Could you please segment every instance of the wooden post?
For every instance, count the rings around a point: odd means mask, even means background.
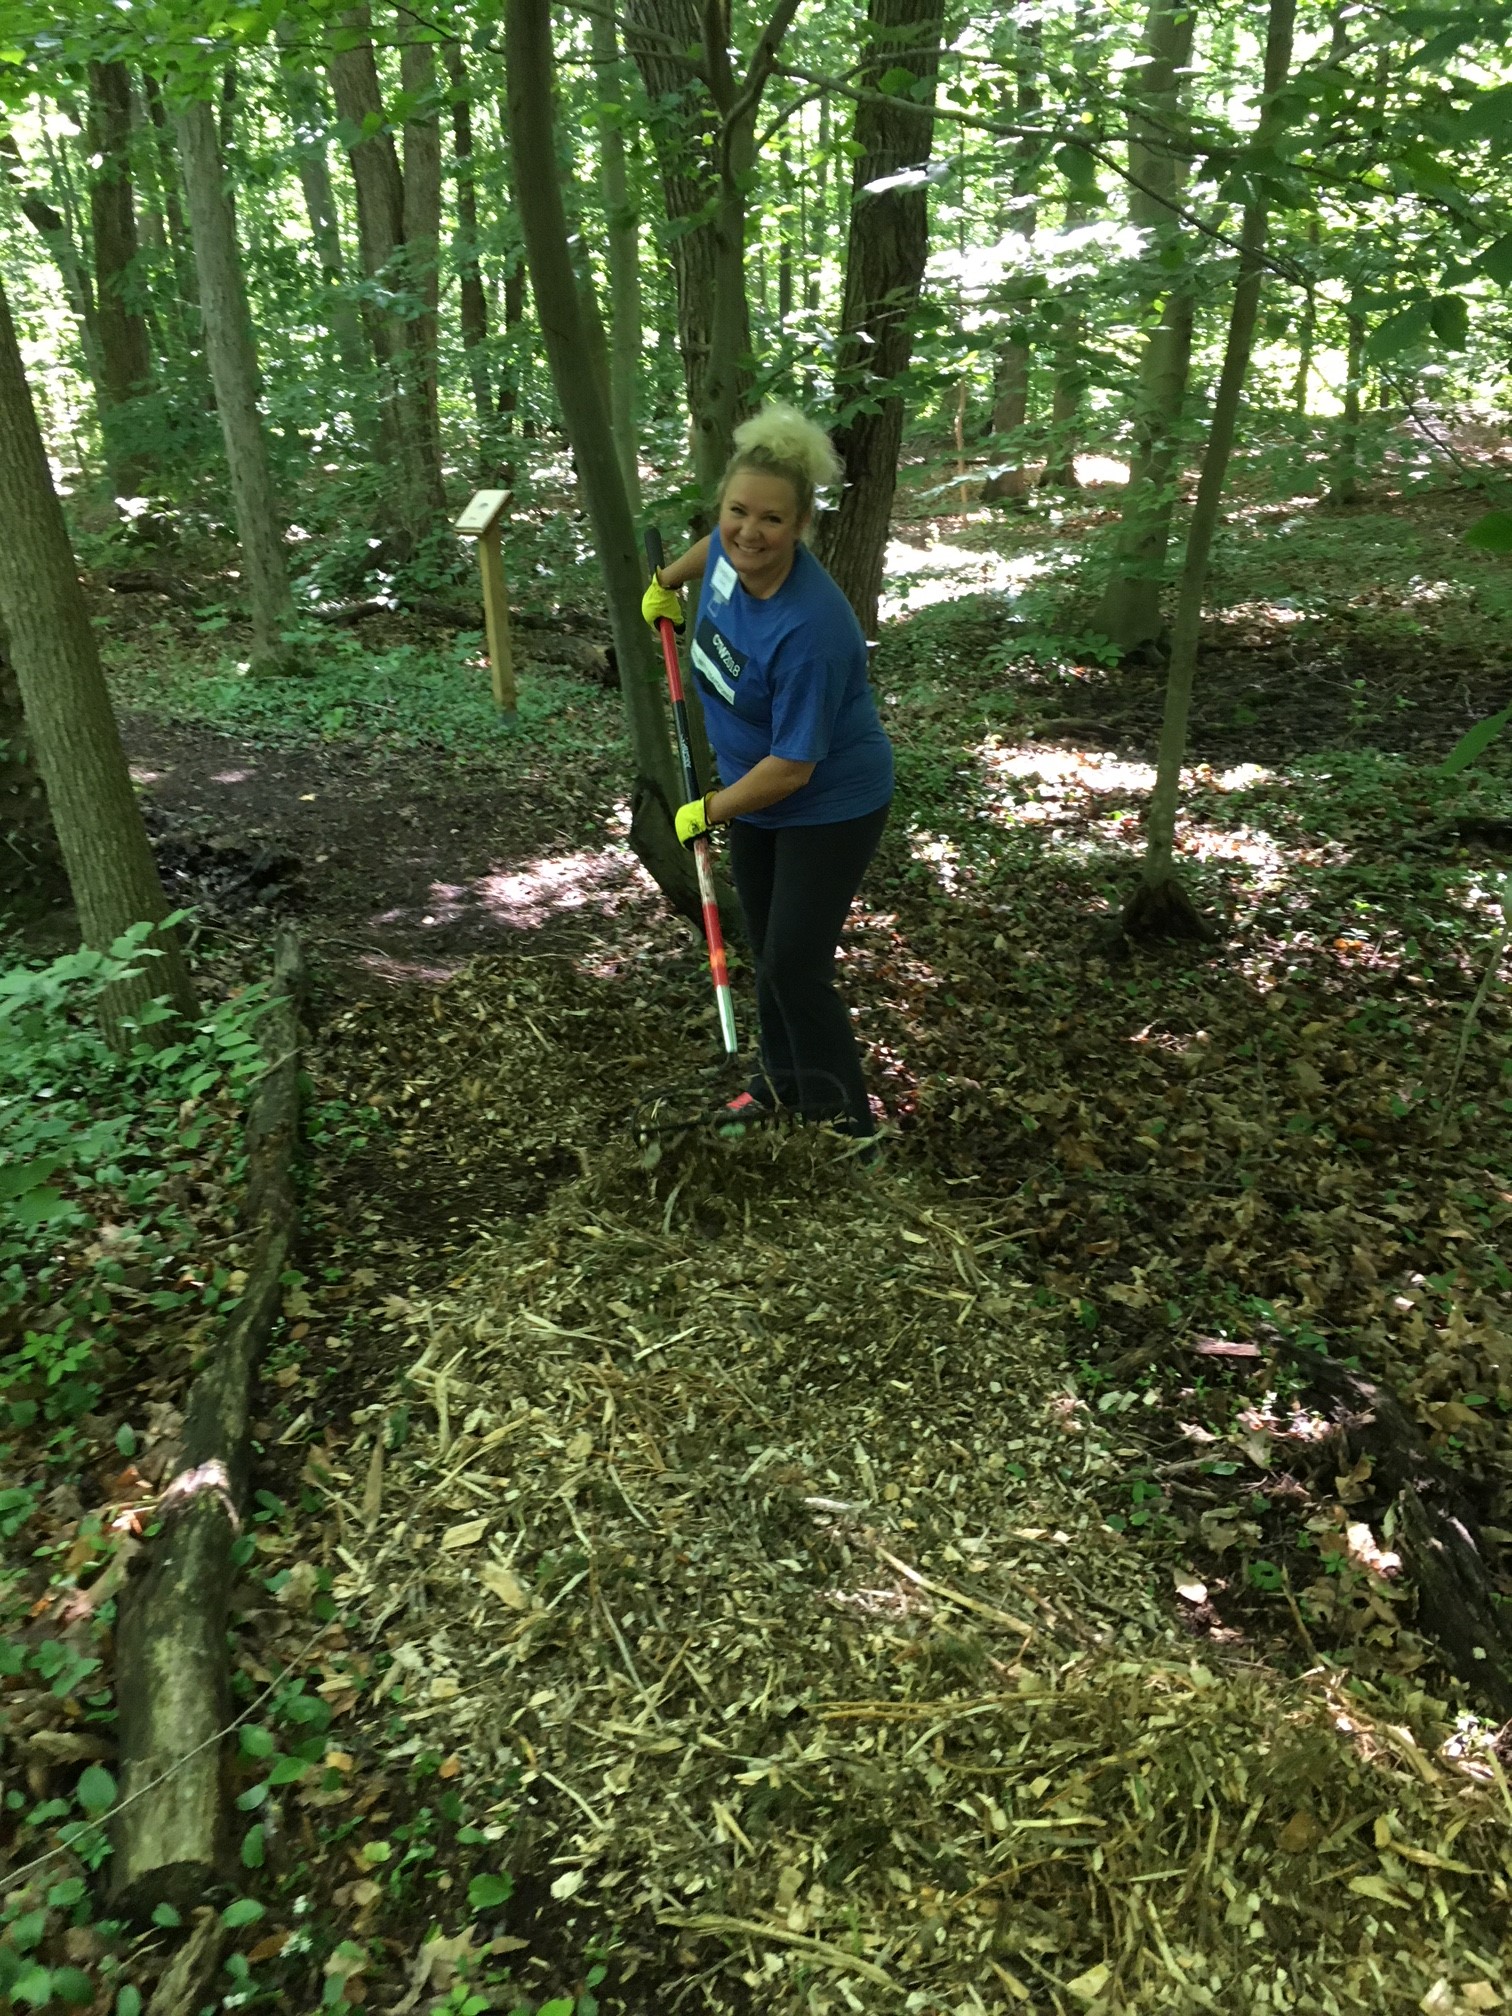
[[[513,724],[517,717],[517,694],[513,662],[507,591],[502,555],[502,524],[511,493],[503,490],[483,490],[476,492],[456,522],[455,530],[461,535],[477,538],[487,640],[495,704],[506,724]]]

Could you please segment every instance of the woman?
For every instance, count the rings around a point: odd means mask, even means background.
[[[761,1069],[730,1111],[787,1106],[809,1119],[831,1119],[857,1138],[875,1132],[849,1015],[834,985],[833,963],[846,916],[885,826],[893,789],[893,758],[868,682],[866,642],[845,596],[805,545],[818,487],[838,481],[841,465],[824,430],[789,405],[773,404],[739,428],[720,491],[717,529],[657,573],[642,603],[646,620],[683,622],[677,590],[703,578],[690,656],[721,785],[676,812],[677,835],[686,844],[715,825],[730,826],[730,862],[755,962]]]

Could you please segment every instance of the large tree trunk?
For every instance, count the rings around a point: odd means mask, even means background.
[[[1150,252],[1159,269],[1168,259],[1180,268],[1146,305],[1160,316],[1145,338],[1135,399],[1135,442],[1110,579],[1093,618],[1093,627],[1107,636],[1122,655],[1157,641],[1162,631],[1161,602],[1177,476],[1181,426],[1192,347],[1194,304],[1191,269],[1183,264],[1185,230],[1171,210],[1185,183],[1185,166],[1166,138],[1178,126],[1184,70],[1193,49],[1194,10],[1183,0],[1152,0],[1146,27],[1147,58],[1140,89],[1141,106],[1131,120],[1129,146],[1130,172],[1143,187],[1130,191],[1131,219],[1150,234]]]
[[[1174,627],[1156,777],[1146,821],[1146,848],[1140,887],[1126,912],[1125,928],[1133,933],[1191,935],[1200,929],[1196,914],[1177,881],[1174,863],[1174,836],[1207,573],[1251,355],[1261,289],[1268,220],[1263,198],[1246,205],[1241,230],[1240,273],[1235,287],[1225,351],[1188,537]],[[1255,139],[1257,153],[1272,147],[1283,122],[1277,104],[1290,68],[1297,0],[1270,0],[1261,114]]]
[[[648,808],[633,837],[642,861],[672,903],[686,914],[696,914],[696,888],[690,856],[677,843],[665,810],[679,794],[666,718],[648,632],[640,615],[643,574],[630,507],[612,438],[607,409],[591,359],[567,238],[567,226],[555,155],[551,53],[550,0],[508,0],[505,17],[510,141],[515,189],[539,320],[567,433],[575,456],[608,606],[634,760]]]
[[[0,289],[0,603],[29,730],[86,946],[105,950],[135,923],[161,924],[168,911],[128,771],[63,518],[26,381],[7,301]],[[161,956],[143,958],[137,978],[117,982],[102,1003],[109,1026],[120,1036],[121,1017],[139,1015],[153,997],[166,993],[183,1015],[195,1014],[195,999],[181,952],[172,934],[157,930],[148,942]],[[162,1025],[148,1025],[149,1041]]]
[[[13,913],[34,914],[66,899],[67,882],[42,780],[35,763],[4,626],[0,622],[0,906]]]
[[[205,101],[187,103],[175,116],[201,291],[206,345],[227,457],[234,514],[245,567],[253,631],[252,669],[256,674],[295,670],[296,660],[285,635],[294,629],[295,615],[284,546],[284,524],[277,504],[259,401],[259,372],[235,225],[225,191],[213,112]]]
[[[1038,278],[1027,270],[1038,217],[1036,194],[1041,143],[1024,138],[1016,144],[1008,215],[1004,220],[1010,233],[1022,240],[1023,268],[1005,287],[1004,305],[1015,318],[1000,341],[996,363],[992,425],[1001,452],[1005,445],[1009,462],[986,481],[981,495],[986,502],[1023,501],[1031,489],[1025,438],[1029,415],[1032,357],[1029,317],[1040,288]],[[1040,59],[1041,24],[1033,19],[1020,27],[1017,54],[1016,116],[1019,124],[1031,123],[1042,102],[1036,74]]]
[[[635,395],[641,368],[642,326],[639,257],[639,217],[629,191],[626,153],[620,108],[626,96],[616,26],[610,14],[599,12],[592,15],[592,47],[601,107],[599,126],[601,193],[605,211],[610,305],[609,381],[612,427],[632,512],[638,512],[640,500]]]
[[[152,462],[131,405],[150,387],[151,363],[146,322],[137,294],[139,278],[131,271],[139,253],[130,163],[130,76],[124,62],[89,64],[88,141],[93,164],[90,188],[100,366],[107,401],[102,416],[107,465],[117,495],[138,495],[146,486]]]
[[[413,143],[416,190],[407,201],[404,175],[384,116],[368,6],[365,0],[341,15],[344,31],[360,39],[331,55],[330,74],[338,115],[356,134],[348,150],[356,188],[361,263],[365,278],[374,284],[367,311],[374,352],[379,361],[385,446],[398,476],[397,515],[391,530],[406,556],[441,523],[445,510],[439,439],[434,423],[434,315],[435,241],[439,226],[439,139],[435,147],[433,197],[428,135],[406,136],[407,152]],[[406,75],[423,76],[425,64],[406,48]],[[412,259],[406,249],[407,221],[422,233]],[[415,281],[424,289],[418,299],[407,292]],[[428,226],[430,283],[426,282]]]
[[[478,467],[486,481],[493,473],[494,410],[487,351],[488,333],[488,303],[480,261],[479,219],[468,81],[460,44],[450,40],[443,45],[443,58],[450,81],[456,189],[457,227],[453,250],[459,278],[460,324],[478,423]]]
[[[841,335],[837,353],[835,396],[842,420],[833,437],[846,471],[841,499],[821,528],[821,553],[827,568],[844,589],[868,637],[876,634],[887,535],[896,483],[904,417],[903,393],[895,384],[911,356],[912,328],[927,256],[927,190],[923,187],[866,194],[867,184],[928,160],[933,132],[933,86],[938,67],[944,0],[869,0],[869,47],[859,82],[872,92],[887,72],[902,68],[930,86],[924,99],[905,94],[859,104],[855,116],[851,207]]]

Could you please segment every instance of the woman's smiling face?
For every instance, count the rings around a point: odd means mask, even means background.
[[[759,599],[770,597],[787,577],[808,520],[799,520],[797,499],[792,484],[784,477],[756,469],[739,469],[727,480],[720,505],[719,536],[725,554],[745,589]]]

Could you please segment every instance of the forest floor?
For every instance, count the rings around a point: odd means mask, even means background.
[[[218,631],[149,596],[99,596],[128,746],[167,876],[199,916],[206,970],[231,985],[261,970],[270,920],[292,917],[316,967],[306,1245],[265,1377],[255,1547],[237,1621],[246,1884],[264,1908],[232,1954],[235,1993],[307,2007],[761,2011],[1206,2008],[1458,2011],[1493,2007],[1507,1976],[1507,1789],[1488,1723],[1419,1632],[1368,1468],[1341,1461],[1338,1426],[1298,1402],[1285,1347],[1319,1346],[1389,1382],[1475,1497],[1492,1550],[1512,1547],[1507,973],[1467,1021],[1492,948],[1509,840],[1506,760],[1445,780],[1435,764],[1506,697],[1504,566],[1459,544],[1475,498],[1425,490],[1332,522],[1297,500],[1238,513],[1219,562],[1178,842],[1213,945],[1113,955],[1105,928],[1129,882],[1161,695],[1158,672],[1108,672],[1080,648],[1074,569],[1108,512],[1097,495],[1019,518],[925,510],[899,524],[877,680],[899,756],[899,803],[843,962],[889,1125],[885,1169],[869,1177],[824,1137],[658,1140],[637,1118],[720,1081],[700,949],[660,908],[624,843],[627,773],[614,695],[527,662],[517,732],[492,722],[476,645],[395,613],[337,639],[318,678],[272,692],[237,679]],[[39,1634],[82,1629],[69,1595],[102,1569],[67,1530],[118,1506],[150,1509],[190,1358],[172,1336],[121,1323],[115,1376],[88,1421],[107,1457],[29,1532],[45,1542],[21,1579]],[[30,1751],[31,1795],[64,1793],[85,1753]],[[67,1691],[38,1690],[30,1734],[78,1721]],[[47,1802],[15,1823],[18,1860],[49,1840]],[[171,1947],[166,1929],[124,1963],[146,1985]]]

